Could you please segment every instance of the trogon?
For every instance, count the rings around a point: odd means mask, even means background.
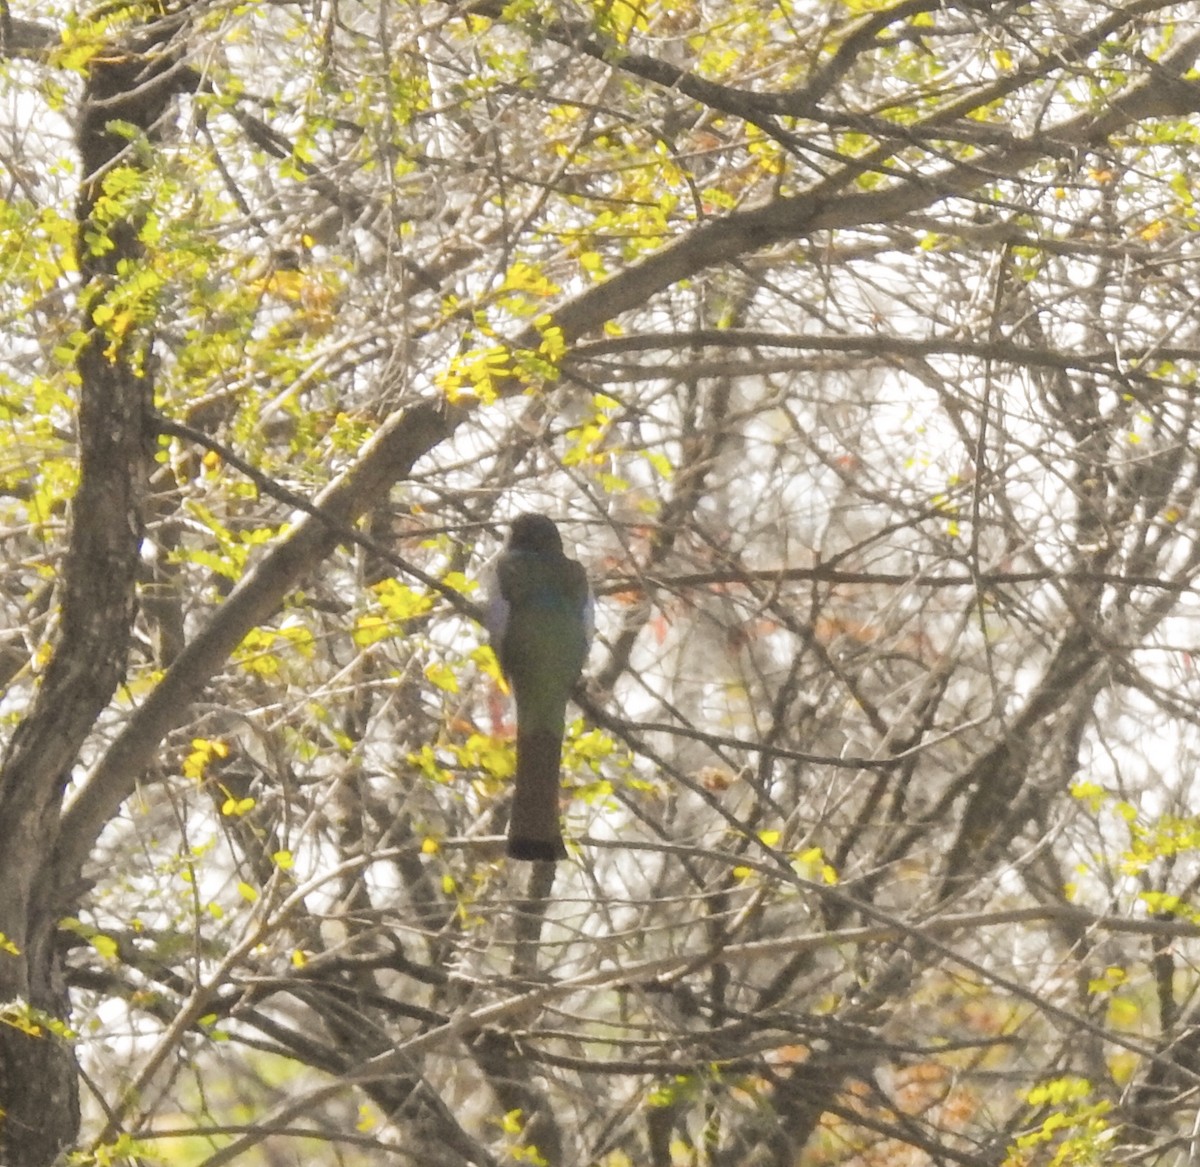
[[[593,602],[584,568],[564,553],[561,537],[553,521],[542,514],[522,514],[514,520],[506,546],[491,566],[486,624],[502,670],[514,694],[517,712],[517,764],[507,846],[508,855],[518,859],[552,861],[566,857],[560,826],[559,803],[561,754],[568,698],[582,670],[592,635]]]

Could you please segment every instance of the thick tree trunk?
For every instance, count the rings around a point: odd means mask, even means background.
[[[106,128],[115,119],[151,134],[171,95],[170,64],[161,46],[169,30],[156,29],[143,45],[98,54],[88,77],[77,131],[84,178],[77,205],[80,327],[88,335],[77,356],[80,481],[72,505],[69,540],[60,581],[60,621],[54,651],[31,709],[18,727],[0,765],[0,928],[6,942],[0,969],[0,1163],[36,1167],[52,1163],[79,1133],[78,1072],[65,1023],[70,1012],[56,939],[57,921],[71,905],[59,902],[58,881],[50,867],[64,789],[79,750],[124,675],[133,622],[142,525],[141,503],[152,450],[147,422],[153,398],[144,339],[135,328],[120,331],[97,325],[96,309],[117,290],[122,265],[136,264],[141,257],[136,220],[103,221],[97,210],[106,177],[129,142]]]

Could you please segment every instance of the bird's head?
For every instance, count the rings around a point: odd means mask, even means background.
[[[515,550],[544,553],[551,552],[562,552],[563,547],[561,537],[553,521],[545,515],[537,514],[522,514],[513,521],[509,538],[509,547]]]

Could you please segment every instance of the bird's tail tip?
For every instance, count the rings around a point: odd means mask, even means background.
[[[507,846],[507,853],[510,858],[527,861],[545,861],[552,862],[567,858],[567,851],[561,839],[551,840],[516,837],[510,837]]]

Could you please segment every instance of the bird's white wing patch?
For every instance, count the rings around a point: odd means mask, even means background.
[[[510,611],[510,604],[502,594],[497,567],[500,555],[496,554],[486,563],[480,573],[480,580],[486,595],[483,615],[484,625],[488,632],[493,648],[497,649],[507,627]]]

